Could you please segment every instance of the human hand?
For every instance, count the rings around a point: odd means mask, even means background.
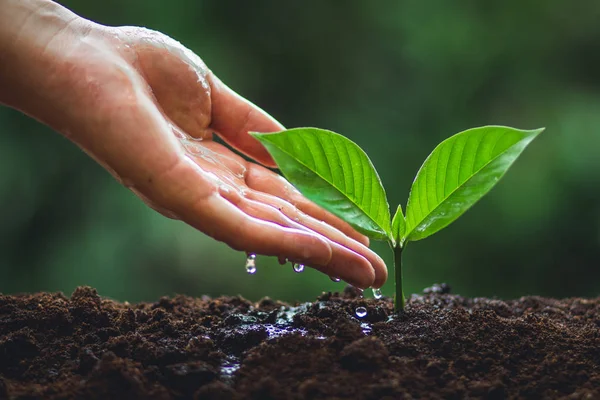
[[[179,219],[237,250],[283,258],[315,268],[331,276],[336,276],[358,287],[380,287],[387,279],[387,271],[382,259],[368,248],[368,239],[354,230],[346,223],[307,200],[281,177],[259,164],[248,162],[225,146],[212,140],[214,132],[232,147],[263,164],[272,167],[274,163],[264,148],[249,135],[248,131],[271,132],[281,130],[282,126],[259,108],[237,95],[212,74],[199,57],[176,41],[160,33],[142,28],[126,27],[108,28],[74,17],[67,25],[42,43],[45,78],[33,89],[41,95],[33,100],[16,99],[14,106],[47,123],[77,144],[154,209],[169,217]]]

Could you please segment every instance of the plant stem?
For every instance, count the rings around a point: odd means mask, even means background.
[[[395,299],[394,303],[395,307],[395,311],[403,311],[405,304],[405,299],[403,291],[402,278],[402,257],[403,247],[397,245],[396,247],[392,247],[393,251],[393,256],[395,276]]]

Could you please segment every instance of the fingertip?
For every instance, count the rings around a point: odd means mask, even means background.
[[[366,288],[371,287],[375,280],[375,271],[367,258],[345,247],[335,243],[332,260],[328,266],[326,273],[331,276],[338,276],[345,281],[357,287]]]
[[[360,234],[353,238],[360,243],[367,247],[369,247],[370,244],[370,240],[367,236]]]
[[[387,280],[388,276],[388,270],[386,265],[382,258],[376,255],[376,260],[372,261],[372,265],[375,275],[374,281],[372,287],[377,289],[383,286]]]
[[[351,279],[346,281],[354,286],[364,290],[370,287],[373,287],[375,280],[375,271],[371,268],[362,269],[361,274],[357,274]]]
[[[385,284],[387,277],[386,275],[386,278],[383,279],[378,277],[375,278],[374,283],[370,286],[375,289],[380,289]]]

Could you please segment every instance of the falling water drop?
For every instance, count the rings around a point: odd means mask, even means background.
[[[342,280],[338,277],[332,276],[329,278],[334,282],[339,282]]]
[[[302,264],[300,264],[292,263],[293,269],[296,273],[300,273],[304,271],[305,266]]]
[[[360,298],[364,298],[364,290],[362,289],[349,284],[347,290],[350,290],[351,293],[352,291],[355,295],[356,296]]]
[[[360,306],[355,309],[355,313],[358,318],[364,318],[367,314],[367,309],[364,307]]]
[[[245,266],[247,273],[252,275],[256,273],[256,255],[254,254],[248,254]]]
[[[383,295],[381,289],[377,289],[373,288],[372,290],[373,296],[376,299],[381,299]]]

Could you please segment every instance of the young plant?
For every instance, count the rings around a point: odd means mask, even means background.
[[[358,231],[373,239],[387,241],[393,250],[394,256],[396,292],[395,305],[397,310],[403,309],[405,302],[402,283],[402,253],[409,242],[424,239],[449,225],[480,199],[495,185],[525,148],[544,129],[522,130],[500,126],[485,126],[460,132],[439,144],[427,158],[418,172],[410,190],[405,217],[399,204],[392,221],[385,191],[374,167],[367,155],[358,145],[341,135],[330,131],[314,128],[297,128],[269,134],[252,133],[268,150],[284,176],[307,198],[346,221]]]

